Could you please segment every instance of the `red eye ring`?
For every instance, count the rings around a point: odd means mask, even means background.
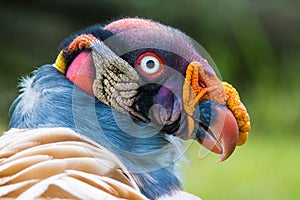
[[[140,55],[137,60],[137,68],[139,72],[140,73],[144,76],[151,79],[159,76],[163,73],[164,69],[164,64],[161,58],[156,54],[152,52],[147,52]]]

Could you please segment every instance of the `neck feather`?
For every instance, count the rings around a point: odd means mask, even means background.
[[[21,85],[21,90],[22,94],[15,100],[12,107],[13,111],[10,123],[10,128],[28,128],[30,129],[42,127],[68,127],[102,145],[117,155],[124,163],[134,176],[143,193],[151,199],[158,197],[162,195],[169,194],[181,188],[180,182],[174,174],[174,162],[182,156],[183,147],[180,140],[160,132],[156,127],[150,124],[136,124],[130,117],[113,110],[109,107],[75,86],[51,65],[47,65],[38,69],[35,73],[33,77],[24,79]]]

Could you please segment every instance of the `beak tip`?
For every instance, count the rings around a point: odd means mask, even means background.
[[[235,145],[232,145],[233,148],[230,148],[229,151],[223,150],[223,152],[216,162],[222,162],[228,159],[231,155],[235,149]]]
[[[224,122],[223,126],[219,140],[222,145],[223,151],[221,155],[217,161],[218,162],[224,161],[228,158],[229,158],[235,149],[238,143],[239,137],[239,130],[238,125],[234,116],[232,112],[228,109],[222,110],[223,114],[222,113],[221,116],[223,115],[223,120]]]
[[[224,161],[229,158],[234,151],[238,143],[239,139],[239,132],[238,125],[235,118],[233,114],[227,107],[221,106],[214,106],[213,109],[216,114],[213,122],[208,129],[211,130],[205,134],[207,135],[197,137],[198,142],[207,149],[217,154],[221,154],[219,158],[216,162],[220,162]]]

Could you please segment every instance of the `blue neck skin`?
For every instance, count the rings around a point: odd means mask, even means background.
[[[170,195],[175,191],[181,189],[181,185],[178,179],[174,174],[174,161],[179,158],[182,152],[178,152],[178,149],[181,145],[176,138],[159,132],[154,126],[143,124],[138,125],[132,122],[131,118],[121,114],[84,92],[78,88],[61,74],[51,65],[45,65],[38,69],[32,78],[27,78],[21,84],[23,93],[15,100],[12,107],[13,111],[10,123],[10,128],[28,128],[30,129],[44,127],[68,127],[102,145],[117,155],[124,163],[132,173],[136,180],[142,192],[150,199],[155,199],[163,195]]]

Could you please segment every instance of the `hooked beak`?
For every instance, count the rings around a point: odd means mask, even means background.
[[[220,162],[226,160],[233,152],[237,144],[239,136],[239,132],[238,125],[234,116],[230,110],[227,107],[216,104],[211,107],[213,113],[210,125],[207,126],[204,122],[199,121],[199,126],[196,135],[196,140],[203,146],[207,149],[213,152],[221,155],[217,161]]]
[[[237,145],[242,145],[247,140],[248,132],[250,129],[250,118],[245,107],[241,102],[237,92],[230,84],[220,81],[214,73],[202,66],[209,64],[205,63],[193,62],[188,65],[186,72],[186,78],[183,87],[183,101],[184,109],[187,114],[188,119],[187,121],[189,129],[188,134],[188,138],[192,138],[196,140],[206,148],[211,151],[222,155],[217,161],[219,162],[226,160],[233,152]],[[199,107],[199,113],[196,112],[196,107]]]

